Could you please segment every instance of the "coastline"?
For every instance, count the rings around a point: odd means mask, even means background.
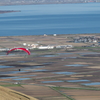
[[[7,13],[17,12],[21,12],[21,11],[9,10],[7,10],[3,11],[5,10],[0,10],[0,14]]]

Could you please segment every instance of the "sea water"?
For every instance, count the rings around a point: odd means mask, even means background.
[[[4,6],[0,6],[0,10],[18,10],[21,12],[14,12],[10,13],[0,14],[0,36],[17,36],[28,35],[32,35],[55,34],[73,34],[92,33],[100,33],[100,3],[80,3],[78,4],[57,4],[39,5],[22,5]]]

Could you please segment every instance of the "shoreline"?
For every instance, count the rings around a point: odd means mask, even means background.
[[[17,12],[22,12],[20,11],[9,10],[0,10],[0,14],[6,13]]]
[[[42,34],[36,35],[37,34],[33,35],[11,35],[7,36],[9,35],[5,36],[0,36],[1,37],[21,37],[24,36],[22,37],[26,36],[24,37],[29,36],[46,36],[44,35],[49,36],[54,36],[54,34]],[[56,34],[56,36],[60,36],[71,35],[100,35],[100,33],[77,33],[69,34],[71,33],[67,34]],[[20,11],[19,10],[19,12],[20,12]]]

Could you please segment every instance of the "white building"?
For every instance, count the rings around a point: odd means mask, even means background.
[[[56,48],[72,48],[74,46],[70,45],[60,45],[56,46]]]
[[[38,49],[54,49],[54,46],[39,46]]]

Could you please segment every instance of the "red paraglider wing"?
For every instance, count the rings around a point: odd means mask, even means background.
[[[17,50],[17,49],[25,51],[27,53],[29,54],[27,55],[30,55],[30,51],[25,48],[14,48],[10,50],[7,52],[7,56],[11,51],[16,50]]]

